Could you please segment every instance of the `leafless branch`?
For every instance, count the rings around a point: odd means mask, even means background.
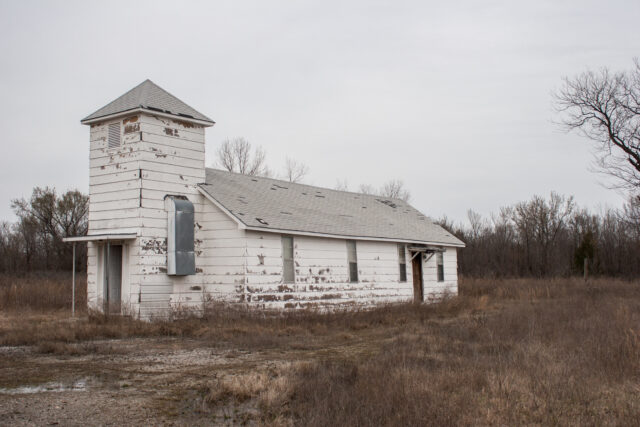
[[[266,165],[266,152],[260,147],[253,148],[250,142],[243,138],[226,139],[217,150],[217,165],[229,171],[254,176],[269,176],[270,172]]]
[[[561,116],[561,122],[567,131],[576,131],[593,141],[596,156],[595,169],[615,177],[620,187],[634,189],[640,188],[640,62],[636,59],[632,71],[614,74],[605,68],[597,72],[589,71],[570,79],[565,77],[562,88],[555,94],[556,108]]]

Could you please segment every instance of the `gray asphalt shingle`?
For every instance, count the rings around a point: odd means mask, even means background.
[[[450,233],[434,223],[426,216],[402,200],[322,188],[267,178],[248,176],[215,169],[206,169],[206,183],[199,185],[208,195],[224,207],[236,218],[248,227],[256,227],[268,230],[281,230],[336,235],[341,236],[375,238],[460,246],[465,245]]]
[[[143,82],[108,104],[83,119],[82,122],[138,108],[143,108],[160,111],[165,113],[199,120],[214,123],[211,119],[199,112],[147,79]]]

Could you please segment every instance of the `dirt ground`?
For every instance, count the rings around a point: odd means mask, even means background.
[[[383,306],[370,310],[323,313],[310,310],[273,313],[219,306],[200,317],[189,316],[145,322],[119,316],[111,317],[88,313],[71,320],[69,313],[21,310],[0,312],[0,425],[279,425],[331,426],[354,425],[640,425],[640,283],[605,278],[587,283],[578,279],[535,280],[531,279],[496,280],[482,279],[461,283],[461,295],[433,304]]]
[[[209,343],[192,339],[174,338],[142,338],[118,340],[106,340],[68,345],[78,351],[78,355],[41,354],[36,347],[0,347],[0,425],[97,425],[112,426],[151,424],[156,425],[221,425],[256,424],[258,411],[255,401],[249,400],[239,405],[222,404],[214,408],[203,402],[205,390],[215,379],[258,372],[281,372],[293,363],[307,360],[327,359],[363,355],[385,341],[382,337],[362,337],[348,336],[342,344],[314,343],[302,343],[286,349],[254,350],[213,346]]]

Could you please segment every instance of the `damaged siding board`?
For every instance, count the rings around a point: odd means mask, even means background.
[[[187,149],[179,143],[175,145],[179,145],[179,147],[174,146],[174,145],[164,144],[160,142],[154,142],[144,141],[144,145],[146,149],[158,156],[168,155],[186,159],[204,161],[205,155],[203,151]]]
[[[153,171],[149,170],[142,170],[142,176],[145,181],[164,182],[170,183],[183,184],[195,185],[201,183],[201,177],[199,176],[195,177],[187,175],[183,175],[170,173]]]
[[[140,132],[147,133],[168,138],[172,138],[175,140],[181,140],[197,142],[204,144],[204,128],[195,126],[191,126],[185,123],[180,123],[176,120],[162,117],[145,114],[141,116],[140,125]]]
[[[116,201],[98,202],[89,202],[89,212],[104,211],[111,211],[115,212],[123,209],[132,208],[138,207],[140,203],[139,197],[135,197],[137,198],[125,199]]]
[[[124,181],[137,180],[139,177],[139,170],[132,171],[119,173],[115,173],[108,175],[94,176],[89,178],[89,185],[91,186]]]
[[[100,184],[96,184],[92,186],[92,194],[107,193],[113,192],[117,192],[134,189],[140,189],[140,184],[138,179],[130,179],[125,181],[120,181],[109,183]]]
[[[195,178],[201,178],[203,183],[205,179],[204,173],[199,173],[197,168],[186,166],[174,165],[160,161],[162,159],[153,157],[146,160],[142,160],[140,163],[140,167],[144,171],[148,171],[166,173],[177,175],[188,176]],[[203,169],[204,171],[204,164]]]
[[[163,135],[159,135],[143,131],[141,134],[141,141],[148,142],[154,144],[158,144],[167,146],[171,147],[182,148],[194,151],[200,151],[204,152],[203,143],[201,142],[182,139],[171,138],[167,136]]]
[[[397,248],[396,243],[358,242],[358,268],[361,280],[353,284],[349,280],[346,245],[345,240],[303,236],[297,236],[293,239],[295,283],[284,283],[282,272],[282,245],[279,235],[270,233],[247,231],[247,299],[249,303],[271,308],[303,307],[313,305],[329,306],[346,304],[367,306],[380,302],[393,302],[406,301],[412,299],[412,286],[398,281]],[[277,262],[269,262],[271,257]],[[264,254],[262,259],[256,255]]]

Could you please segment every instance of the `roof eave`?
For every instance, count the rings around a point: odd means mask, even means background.
[[[252,226],[248,225],[205,190],[202,186],[204,184],[200,184],[196,187],[204,197],[211,202],[237,224],[239,229],[267,232],[281,234],[300,235],[316,237],[325,237],[330,238],[375,241],[380,241],[402,243],[424,244],[440,246],[464,248],[466,246],[463,242],[459,241],[459,243],[451,242],[452,243],[421,240],[417,239],[409,239],[363,236],[331,234],[300,230],[280,229],[265,227]]]
[[[197,124],[206,127],[210,127],[214,125],[215,121],[209,121],[173,114],[162,112],[141,107],[137,107],[131,109],[103,116],[89,118],[90,116],[81,120],[81,124],[90,125],[107,121],[130,115],[134,113],[141,113],[174,119],[177,119],[181,121]]]
[[[323,233],[310,231],[294,230],[281,229],[253,226],[245,226],[244,228],[249,231],[258,231],[275,233],[280,234],[301,235],[306,236],[353,240],[378,241],[384,242],[405,243],[422,244],[438,246],[453,247],[458,247],[463,248],[467,245],[463,243],[442,242],[413,239],[367,236],[347,235]]]
[[[105,233],[101,234],[78,236],[73,236],[65,237],[61,240],[66,243],[85,242],[112,241],[116,241],[133,240],[138,237],[138,233]]]

